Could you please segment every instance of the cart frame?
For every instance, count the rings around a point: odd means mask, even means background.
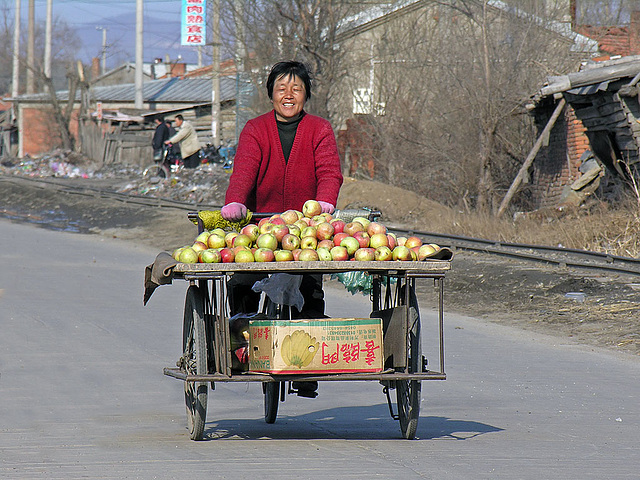
[[[392,418],[399,420],[403,438],[414,439],[419,413],[421,380],[445,380],[444,360],[444,275],[450,268],[450,262],[441,260],[419,261],[360,262],[356,261],[332,262],[280,262],[236,264],[177,264],[174,270],[174,279],[183,279],[189,283],[185,308],[183,343],[183,355],[175,368],[164,368],[164,374],[185,382],[185,396],[191,439],[202,440],[205,419],[208,384],[215,389],[215,382],[262,382],[265,396],[265,421],[272,424],[276,419],[278,400],[284,401],[285,391],[284,386],[286,381],[380,381],[383,385]],[[372,311],[382,309],[382,290],[387,293],[384,307],[408,306],[403,309],[406,357],[403,368],[391,368],[378,373],[300,374],[275,374],[232,371],[231,348],[228,315],[227,281],[234,273],[249,273],[330,274],[351,271],[363,271],[373,275]],[[421,349],[419,311],[412,325],[411,308],[416,279],[432,279],[436,285],[438,300],[438,324],[439,346],[437,370],[428,370]],[[389,278],[394,278],[401,298],[396,298],[389,304]],[[394,413],[389,390],[397,387],[397,413]],[[411,335],[417,330],[417,340],[412,340]]]

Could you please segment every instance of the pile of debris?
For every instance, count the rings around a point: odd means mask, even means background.
[[[141,168],[130,165],[116,164],[100,165],[80,153],[57,149],[38,158],[25,157],[21,159],[7,158],[0,159],[0,175],[16,175],[35,178],[54,178],[74,179],[74,181],[93,180],[92,186],[98,185],[102,188],[111,189],[118,192],[167,199],[184,202],[211,205],[222,205],[229,180],[230,174],[224,170],[220,164],[203,164],[194,169],[182,169],[175,173],[168,179],[156,177],[145,177]]]

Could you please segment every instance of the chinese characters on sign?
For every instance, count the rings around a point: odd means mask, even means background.
[[[349,344],[345,344],[335,343],[335,351],[331,351],[333,347],[322,341],[322,364],[324,365],[337,363],[341,360],[348,364],[358,361],[363,352],[366,365],[371,365],[375,362],[376,356],[376,351],[381,347],[372,340],[366,340],[363,347],[360,342]]]
[[[194,46],[205,45],[206,41],[206,0],[182,0],[182,13],[181,36],[181,44],[187,46]]]

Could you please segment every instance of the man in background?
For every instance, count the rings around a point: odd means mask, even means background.
[[[185,168],[196,168],[200,163],[200,151],[201,147],[197,135],[194,128],[190,122],[184,120],[183,116],[179,114],[175,116],[175,123],[179,130],[177,133],[164,142],[166,144],[179,144],[184,165]]]

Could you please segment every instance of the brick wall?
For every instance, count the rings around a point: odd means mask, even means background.
[[[577,119],[572,108],[567,105],[563,115],[556,122],[549,135],[549,142],[547,146],[542,147],[535,159],[531,189],[533,194],[534,208],[542,208],[555,206],[561,203],[562,195],[566,186],[572,184],[580,175],[578,170],[581,155],[589,148],[588,140],[584,132],[586,131],[580,120]],[[544,128],[552,112],[551,107],[536,119],[539,132]]]
[[[22,137],[22,155],[29,155],[33,157],[38,156],[55,148],[62,146],[62,142],[57,124],[56,124],[51,108],[45,108],[23,107],[21,111],[23,129],[21,129]],[[77,110],[73,110],[70,128],[72,135],[77,138],[78,131]]]

